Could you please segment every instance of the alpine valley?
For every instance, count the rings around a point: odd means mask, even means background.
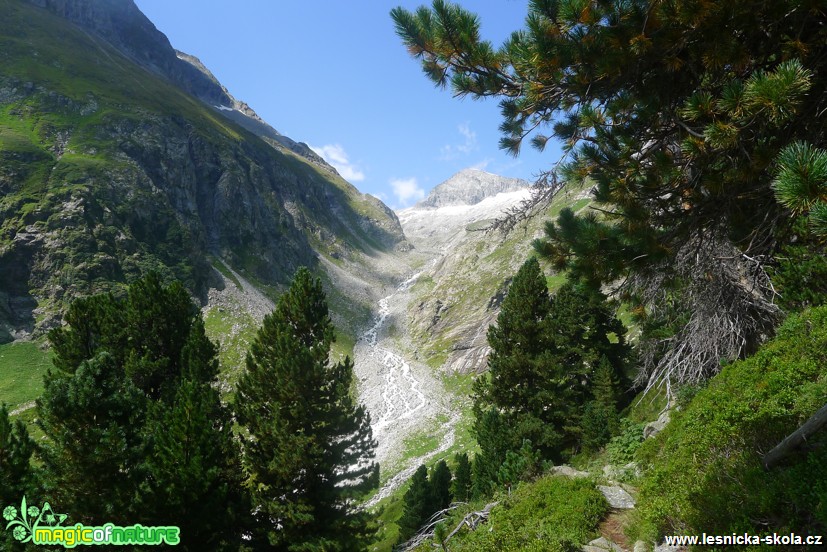
[[[61,324],[63,312],[74,299],[103,292],[123,295],[129,283],[150,270],[169,280],[179,279],[202,308],[208,335],[220,345],[221,390],[229,401],[254,334],[299,266],[307,266],[322,279],[337,332],[334,356],[354,356],[359,395],[371,414],[383,484],[374,501],[393,493],[421,462],[472,446],[467,386],[487,360],[486,330],[497,314],[508,280],[527,257],[532,237],[541,235],[541,216],[504,233],[487,229],[494,220],[529,197],[529,183],[470,169],[451,177],[416,206],[395,213],[374,196],[360,193],[309,147],[278,132],[219,82],[195,56],[177,51],[130,0],[11,0],[0,3],[0,292],[0,398],[13,413],[31,424],[50,355],[44,335]],[[577,195],[562,196],[551,208],[587,202]]]
[[[150,535],[185,550],[478,551],[683,551],[703,534],[703,544],[816,544],[827,530],[827,145],[827,13],[823,1],[531,0],[524,26],[498,48],[480,38],[480,18],[448,0],[412,11],[397,6],[387,22],[428,78],[460,97],[500,99],[502,148],[517,155],[524,140],[540,151],[554,137],[565,156],[532,183],[469,168],[450,176],[414,206],[394,211],[376,197],[361,192],[304,142],[284,135],[228,90],[193,53],[178,52],[132,0],[0,0],[0,513],[0,549],[17,550],[64,543],[83,527],[118,529],[119,539]],[[419,188],[413,179],[393,182],[400,198]]]

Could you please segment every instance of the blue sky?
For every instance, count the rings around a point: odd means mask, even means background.
[[[498,174],[531,180],[542,168],[551,166],[559,155],[555,147],[539,154],[527,144],[517,159],[498,149],[500,116],[496,100],[479,101],[454,99],[450,91],[435,88],[422,73],[417,62],[409,56],[394,31],[389,11],[398,4],[412,10],[424,2],[404,1],[354,0],[350,2],[327,0],[135,0],[137,5],[176,48],[199,57],[236,98],[246,102],[279,131],[318,150],[359,190],[379,196],[393,209],[408,206],[420,199],[432,188],[463,168],[476,167]],[[499,46],[511,32],[523,26],[528,0],[466,0],[459,3],[480,16],[483,37]]]

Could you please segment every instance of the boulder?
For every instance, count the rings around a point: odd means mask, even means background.
[[[618,509],[631,509],[635,507],[635,500],[627,491],[620,487],[616,486],[602,486],[602,485],[597,487],[605,497],[611,507]]]

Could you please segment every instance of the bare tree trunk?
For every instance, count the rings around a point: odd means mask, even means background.
[[[770,469],[791,453],[811,436],[824,427],[827,423],[827,404],[819,410],[801,426],[770,451],[763,457],[763,461],[765,468]]]

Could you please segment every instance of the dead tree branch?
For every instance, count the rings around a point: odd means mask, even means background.
[[[762,460],[766,469],[770,469],[790,454],[811,436],[822,429],[827,423],[827,404],[826,404],[796,430],[784,439],[764,456]]]
[[[446,519],[450,513],[459,507],[467,505],[467,503],[452,503],[449,507],[434,513],[413,537],[398,547],[398,552],[408,552],[417,548],[417,547],[434,539],[436,527]],[[479,525],[487,521],[491,510],[498,502],[488,503],[482,510],[467,513],[455,528],[445,539],[446,544],[464,525],[470,530],[474,530]]]

